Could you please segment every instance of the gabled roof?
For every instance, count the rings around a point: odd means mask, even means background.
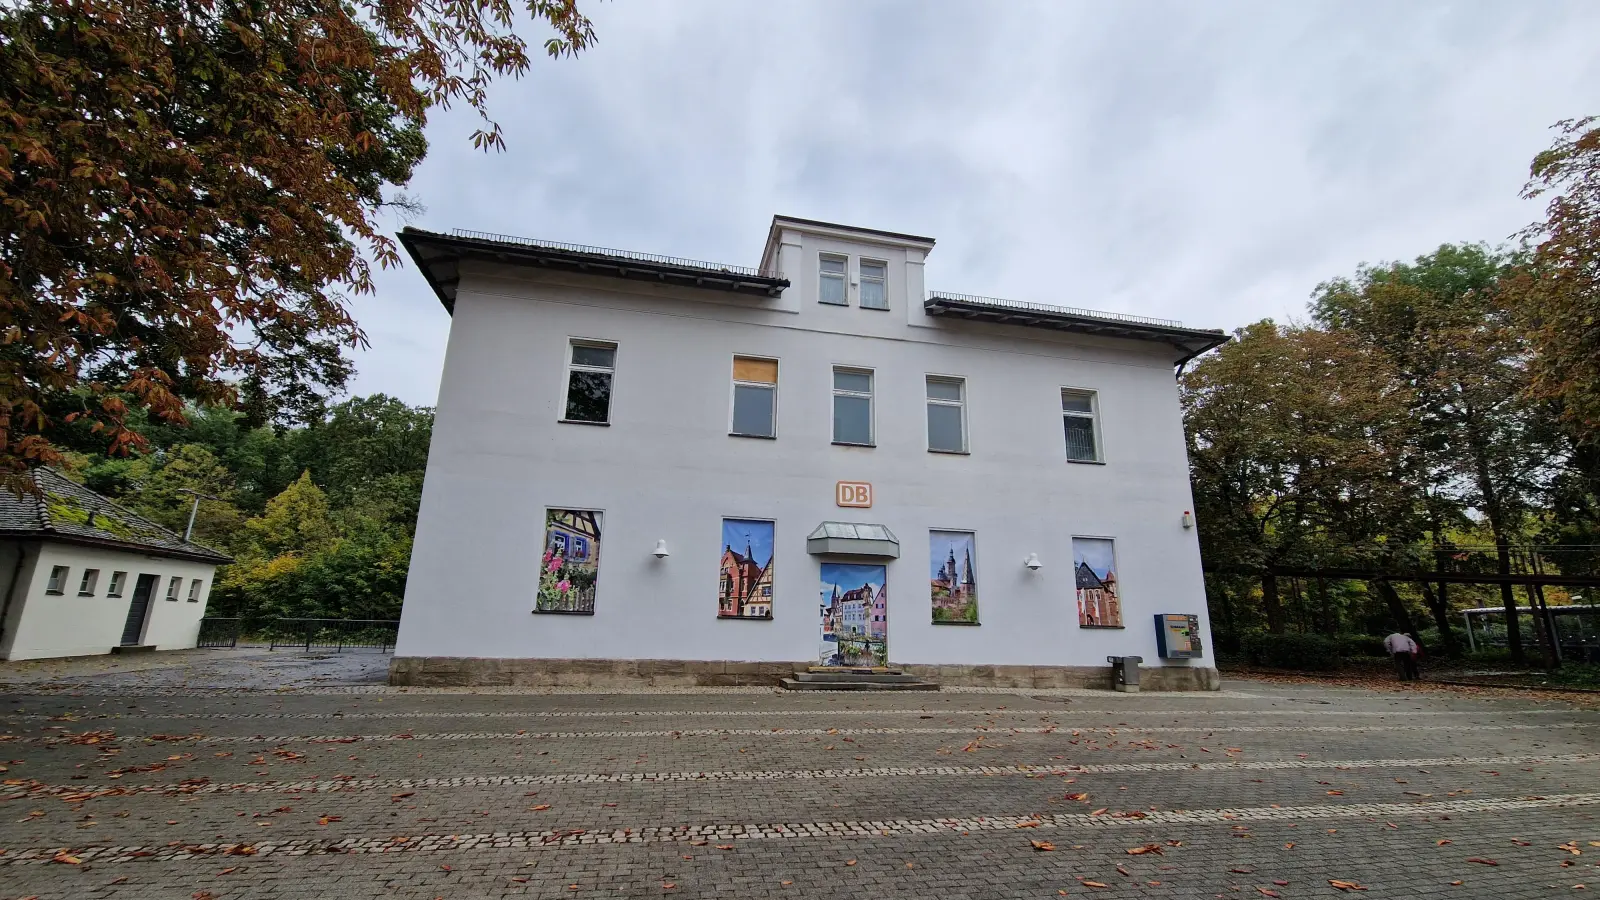
[[[231,557],[194,542],[124,508],[47,467],[38,467],[29,474],[35,489],[20,496],[0,486],[0,538],[27,538],[60,541],[214,564],[225,564],[233,561]]]
[[[1087,563],[1080,563],[1075,573],[1077,589],[1100,589],[1105,587],[1105,583],[1098,577]]]
[[[1140,340],[1168,344],[1179,354],[1173,365],[1182,365],[1196,357],[1229,341],[1229,336],[1221,330],[1188,328],[1176,321],[1139,316],[930,290],[923,309],[930,316],[1050,329],[1084,334]]]

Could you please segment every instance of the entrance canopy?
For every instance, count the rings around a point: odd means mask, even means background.
[[[807,537],[807,552],[814,555],[834,555],[863,557],[898,558],[901,552],[898,541],[885,525],[824,521]]]

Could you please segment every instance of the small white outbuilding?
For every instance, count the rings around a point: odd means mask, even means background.
[[[195,647],[217,565],[232,562],[230,557],[193,542],[122,507],[47,467],[31,472],[34,490],[21,494],[0,488],[0,643],[0,659],[18,660]]]

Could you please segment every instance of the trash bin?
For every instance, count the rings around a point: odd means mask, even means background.
[[[1114,688],[1118,691],[1127,692],[1140,692],[1139,671],[1139,665],[1143,661],[1141,656],[1108,656],[1107,660],[1112,666],[1112,679]]]

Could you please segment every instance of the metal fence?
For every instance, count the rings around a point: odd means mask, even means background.
[[[232,648],[242,644],[254,646],[266,645],[268,649],[295,648],[308,652],[314,649],[338,651],[368,649],[387,652],[394,647],[399,620],[357,620],[302,618],[281,618],[250,622],[237,618],[207,618],[202,619],[197,646],[205,648]]]

